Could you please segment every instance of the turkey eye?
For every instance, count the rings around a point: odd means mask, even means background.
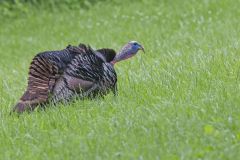
[[[137,45],[137,43],[134,43],[134,45]]]

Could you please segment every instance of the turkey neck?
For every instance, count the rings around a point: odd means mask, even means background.
[[[124,47],[115,57],[111,62],[113,64],[117,63],[118,62],[129,58],[133,56],[130,54],[129,55],[129,51],[128,53]]]

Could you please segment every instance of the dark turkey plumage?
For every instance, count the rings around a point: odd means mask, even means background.
[[[63,74],[58,80],[53,90],[53,102],[57,102],[61,100],[66,100],[70,99],[73,95],[77,93],[81,97],[93,97],[97,95],[103,95],[107,93],[111,89],[116,95],[116,88],[117,76],[112,64],[110,63],[116,55],[115,51],[110,49],[103,49],[95,51],[90,48],[91,47],[86,47],[81,55],[76,56],[70,63],[66,69]]]
[[[81,98],[100,96],[104,95],[111,91],[116,95],[117,89],[117,76],[114,68],[114,64],[122,60],[127,59],[135,55],[138,50],[144,50],[142,46],[135,41],[128,42],[117,55],[115,51],[111,49],[104,49],[94,50],[89,46],[82,44],[76,47],[71,45],[60,51],[48,51],[37,54],[33,59],[30,66],[29,72],[28,85],[27,89],[14,108],[15,111],[20,113],[26,110],[33,110],[36,106],[45,104],[51,102],[56,103],[60,101],[68,101],[75,95]]]
[[[33,110],[37,105],[41,104],[45,104],[52,100],[55,102],[60,100],[64,100],[68,99],[75,93],[79,93],[85,91],[102,78],[103,78],[103,70],[102,63],[109,62],[114,58],[116,54],[114,50],[108,49],[104,49],[93,51],[91,47],[81,44],[77,47],[69,45],[66,49],[59,51],[49,51],[40,53],[35,56],[32,61],[30,67],[29,71],[28,86],[26,91],[20,99],[20,100],[13,109],[18,112],[22,112],[26,110]],[[95,85],[97,86],[92,93],[96,92],[101,90],[100,86]],[[86,80],[86,84],[82,83]],[[81,86],[82,88],[78,88]]]

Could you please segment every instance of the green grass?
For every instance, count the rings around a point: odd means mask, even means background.
[[[100,2],[88,9],[72,10],[46,10],[33,8],[29,10],[28,14],[10,18],[1,16],[0,31],[0,153],[0,159],[106,159],[149,159],[174,160],[212,159],[225,160],[240,159],[240,40],[240,1],[228,0],[183,1],[177,0],[163,1],[145,0],[147,1]],[[130,60],[117,64],[119,96],[115,97],[111,94],[104,99],[75,101],[66,106],[49,107],[46,111],[36,111],[30,114],[25,113],[19,117],[15,115],[10,116],[9,112],[26,88],[28,68],[31,60],[36,53],[47,50],[55,50],[62,49],[69,44],[76,45],[81,42],[90,44],[96,48],[107,47],[119,50],[121,46],[130,40],[136,40],[142,43],[146,50],[146,54],[139,54]]]

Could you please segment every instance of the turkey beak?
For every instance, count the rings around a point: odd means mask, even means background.
[[[144,54],[145,52],[143,45],[142,47],[141,45],[139,50],[142,50]]]

